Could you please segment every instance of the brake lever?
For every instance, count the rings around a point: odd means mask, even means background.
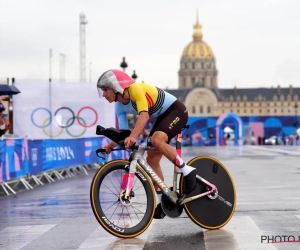
[[[100,158],[104,160],[105,160],[105,156],[104,158],[103,153],[106,153],[106,150],[102,148],[100,148],[96,150],[96,155]]]

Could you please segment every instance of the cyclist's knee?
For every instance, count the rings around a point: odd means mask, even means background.
[[[157,148],[162,144],[160,143],[167,142],[168,138],[168,137],[165,133],[160,131],[156,131],[156,133],[155,131],[151,137],[151,144],[155,147]]]

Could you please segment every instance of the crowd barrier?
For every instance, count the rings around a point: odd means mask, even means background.
[[[50,182],[55,182],[53,175],[58,179],[64,179],[64,175],[70,177],[77,173],[82,171],[86,174],[89,169],[103,164],[104,160],[96,156],[95,150],[109,143],[108,139],[104,137],[98,137],[96,138],[61,139],[31,140],[27,138],[13,139],[8,139],[0,140],[0,184],[7,195],[9,195],[9,192],[16,194],[11,184],[21,181],[27,189],[34,189],[30,182],[31,181],[38,185],[44,185],[43,180]],[[128,151],[114,151],[110,154],[106,156],[106,161],[117,159],[124,159],[129,157]]]

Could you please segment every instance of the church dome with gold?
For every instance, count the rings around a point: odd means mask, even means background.
[[[198,19],[198,13],[196,23],[194,26],[193,41],[191,42],[185,47],[181,56],[180,64],[180,68],[178,72],[179,80],[179,88],[190,88],[202,86],[208,88],[218,88],[217,77],[218,72],[216,68],[216,62],[215,57],[212,50],[209,45],[202,40],[203,36],[202,33],[201,26]]]
[[[192,58],[199,59],[206,59],[213,58],[213,52],[209,45],[202,40],[203,35],[202,34],[202,27],[199,23],[198,16],[197,14],[197,20],[195,26],[194,24],[194,28],[193,41],[188,44],[184,49],[182,55],[183,58],[187,58],[194,59]]]

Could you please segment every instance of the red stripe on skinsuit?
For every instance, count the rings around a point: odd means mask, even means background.
[[[148,105],[148,108],[152,107],[151,106],[151,99],[150,101],[147,95],[144,97],[146,97]]]
[[[146,97],[148,97],[151,105],[151,108],[154,104],[154,103],[150,95],[146,92]]]

